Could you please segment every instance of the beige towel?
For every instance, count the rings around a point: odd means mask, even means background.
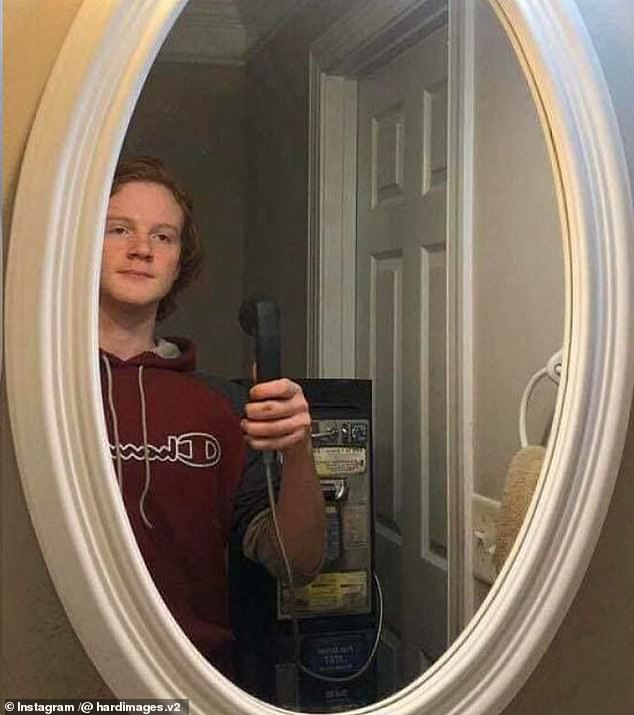
[[[499,573],[514,543],[527,512],[538,481],[545,454],[545,448],[541,446],[528,446],[519,450],[512,459],[508,471],[500,509],[498,513],[496,527],[496,545],[493,559],[496,570]]]

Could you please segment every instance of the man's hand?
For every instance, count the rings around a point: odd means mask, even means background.
[[[290,380],[284,378],[256,384],[252,387],[249,394],[251,401],[246,405],[245,412],[246,417],[240,422],[246,440],[254,450],[285,450],[300,443],[310,444],[310,436],[311,419],[308,404],[300,386]]]

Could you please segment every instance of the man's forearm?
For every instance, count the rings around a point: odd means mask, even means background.
[[[283,454],[282,478],[277,503],[276,512],[285,551],[297,581],[305,581],[315,576],[321,567],[325,551],[326,527],[324,500],[314,464],[310,432],[311,418],[307,401],[299,384],[285,378],[254,384],[249,393],[250,400],[245,407],[245,416],[241,423],[248,444],[255,450],[281,450]],[[265,511],[250,524],[243,539],[243,550],[247,556],[263,564],[278,578],[287,579],[271,515]]]
[[[276,514],[286,553],[294,578],[298,585],[310,581],[319,572],[324,558],[326,535],[325,509],[321,487],[315,471],[309,436],[305,442],[301,442],[285,451],[282,470],[282,478],[276,506]],[[288,577],[279,547],[271,514],[266,511],[247,530],[243,544],[245,553],[252,559],[261,563],[278,579],[287,581]]]
[[[281,483],[277,504],[277,518],[287,554],[294,572],[306,576],[314,576],[320,569],[324,558],[326,535],[326,524],[324,500],[319,480],[316,473],[309,435],[305,442],[301,442],[286,451],[283,462]]]

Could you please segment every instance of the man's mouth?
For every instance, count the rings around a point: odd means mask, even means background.
[[[118,271],[121,274],[129,277],[136,278],[153,278],[154,276],[149,273],[141,271],[129,270]]]

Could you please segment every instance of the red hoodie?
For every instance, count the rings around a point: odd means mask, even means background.
[[[102,351],[100,356],[104,409],[111,451],[126,510],[143,557],[159,591],[178,623],[196,647],[210,660],[223,668],[227,647],[232,638],[229,626],[225,548],[231,528],[234,500],[247,459],[247,452],[236,412],[227,396],[209,386],[195,371],[195,346],[187,340],[169,338],[170,342],[162,341],[156,351],[143,353],[125,361]]]

